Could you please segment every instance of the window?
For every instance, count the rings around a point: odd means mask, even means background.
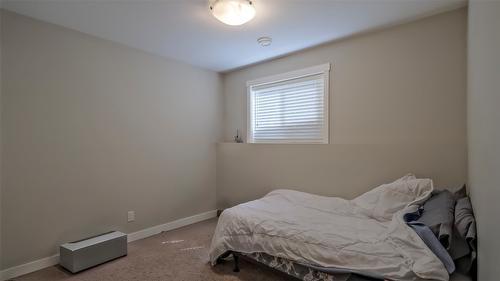
[[[330,65],[326,64],[283,74],[247,82],[248,94],[248,143],[328,143],[328,86]]]

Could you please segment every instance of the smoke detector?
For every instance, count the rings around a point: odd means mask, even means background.
[[[266,47],[270,45],[271,45],[272,41],[272,38],[265,36],[263,37],[261,37],[257,39],[257,41],[262,47]]]

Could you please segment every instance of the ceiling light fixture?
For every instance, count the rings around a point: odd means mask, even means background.
[[[251,20],[255,16],[256,12],[255,8],[251,0],[209,0],[209,7],[213,16],[223,23],[234,26],[243,24]]]
[[[265,37],[261,37],[257,39],[257,41],[262,47],[266,47],[270,45],[271,45],[272,41],[272,38],[264,36]]]

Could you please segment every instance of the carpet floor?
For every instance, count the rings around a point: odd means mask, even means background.
[[[212,280],[235,281],[251,281],[290,280],[286,276],[256,265],[240,260],[240,267],[241,271],[237,273],[232,272],[232,261],[211,267],[208,262],[208,251],[217,220],[212,219],[188,226],[129,243],[127,256],[75,274],[69,272],[58,266],[51,267],[13,279],[17,281],[57,281],[61,280],[82,281],[108,281],[113,280],[126,281],[130,280],[145,281],[167,281],[171,280],[182,281],[208,281]]]

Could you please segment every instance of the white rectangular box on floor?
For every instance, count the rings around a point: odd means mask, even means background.
[[[106,233],[77,241],[64,244],[60,246],[60,265],[73,273],[75,273],[117,258],[127,255],[127,235],[121,232],[115,231]]]

